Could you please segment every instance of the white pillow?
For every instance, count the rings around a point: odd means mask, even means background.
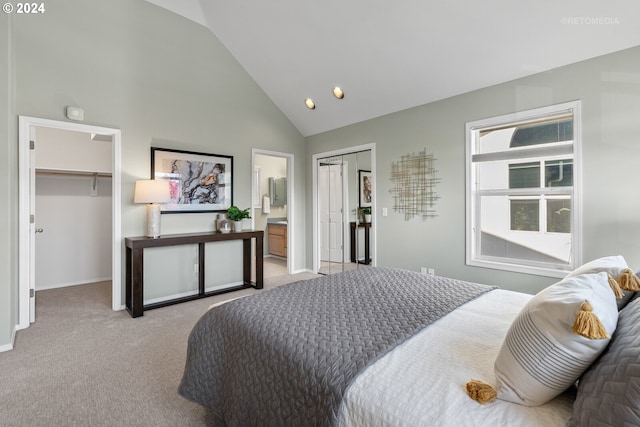
[[[619,256],[611,256],[595,259],[584,264],[568,274],[566,278],[583,274],[587,274],[603,272],[607,273],[616,280],[622,273],[625,269],[629,268],[623,256],[617,255]]]
[[[624,271],[629,268],[623,256],[617,255],[619,256],[611,256],[595,259],[584,264],[567,275],[566,278],[582,274],[605,272],[617,282]],[[622,309],[626,305],[633,295],[634,292],[620,289],[622,297],[617,299],[618,310]]]
[[[583,337],[572,330],[577,314],[585,300],[589,302],[593,308],[593,314],[600,320],[610,337],[617,327],[618,311],[614,295],[609,286],[607,272],[602,272],[597,274],[586,274],[569,277],[541,291],[529,301],[511,325],[504,340],[494,365],[494,370],[497,382],[497,398],[529,406],[538,406],[550,400],[571,386],[607,346],[609,339],[591,339]]]

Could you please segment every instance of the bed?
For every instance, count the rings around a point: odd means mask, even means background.
[[[249,297],[237,299],[211,309],[196,324],[189,338],[187,359],[179,394],[208,408],[219,426],[435,426],[482,425],[565,426],[574,415],[577,388],[573,385],[540,406],[528,406],[499,399],[484,405],[470,399],[465,390],[466,382],[475,378],[491,380],[494,374],[494,364],[514,320],[534,296],[449,278],[425,275],[401,269],[374,267],[293,283]]]

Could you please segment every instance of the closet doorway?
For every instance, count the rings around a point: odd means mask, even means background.
[[[376,251],[375,238],[375,143],[313,155],[313,219],[314,223],[313,236],[314,247],[313,266],[314,273],[331,274],[351,269],[366,268],[375,264]]]
[[[19,197],[20,201],[19,232],[21,243],[19,257],[19,329],[24,329],[36,320],[35,297],[38,290],[111,280],[111,309],[121,310],[120,165],[120,130],[116,129],[21,116],[19,120]]]

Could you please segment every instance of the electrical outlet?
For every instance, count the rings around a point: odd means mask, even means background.
[[[430,268],[427,270],[427,274],[431,276],[434,276],[435,274],[435,270],[432,268]]]
[[[427,268],[425,267],[421,267],[420,269],[420,273],[423,274],[427,274]]]
[[[193,267],[194,273],[196,273],[197,274],[199,270],[199,266],[198,264],[194,264],[194,269]]]

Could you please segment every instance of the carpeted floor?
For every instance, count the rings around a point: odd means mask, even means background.
[[[211,424],[207,412],[199,406],[186,400],[176,393],[185,363],[187,338],[194,324],[210,305],[216,302],[262,291],[249,289],[144,312],[144,316],[133,320],[126,311],[113,312],[110,307],[111,291],[110,282],[92,284],[37,292],[37,321],[31,327],[17,333],[14,350],[0,353],[0,426],[38,427],[43,426],[203,426]],[[308,273],[265,279],[265,290],[282,284],[318,276]]]

